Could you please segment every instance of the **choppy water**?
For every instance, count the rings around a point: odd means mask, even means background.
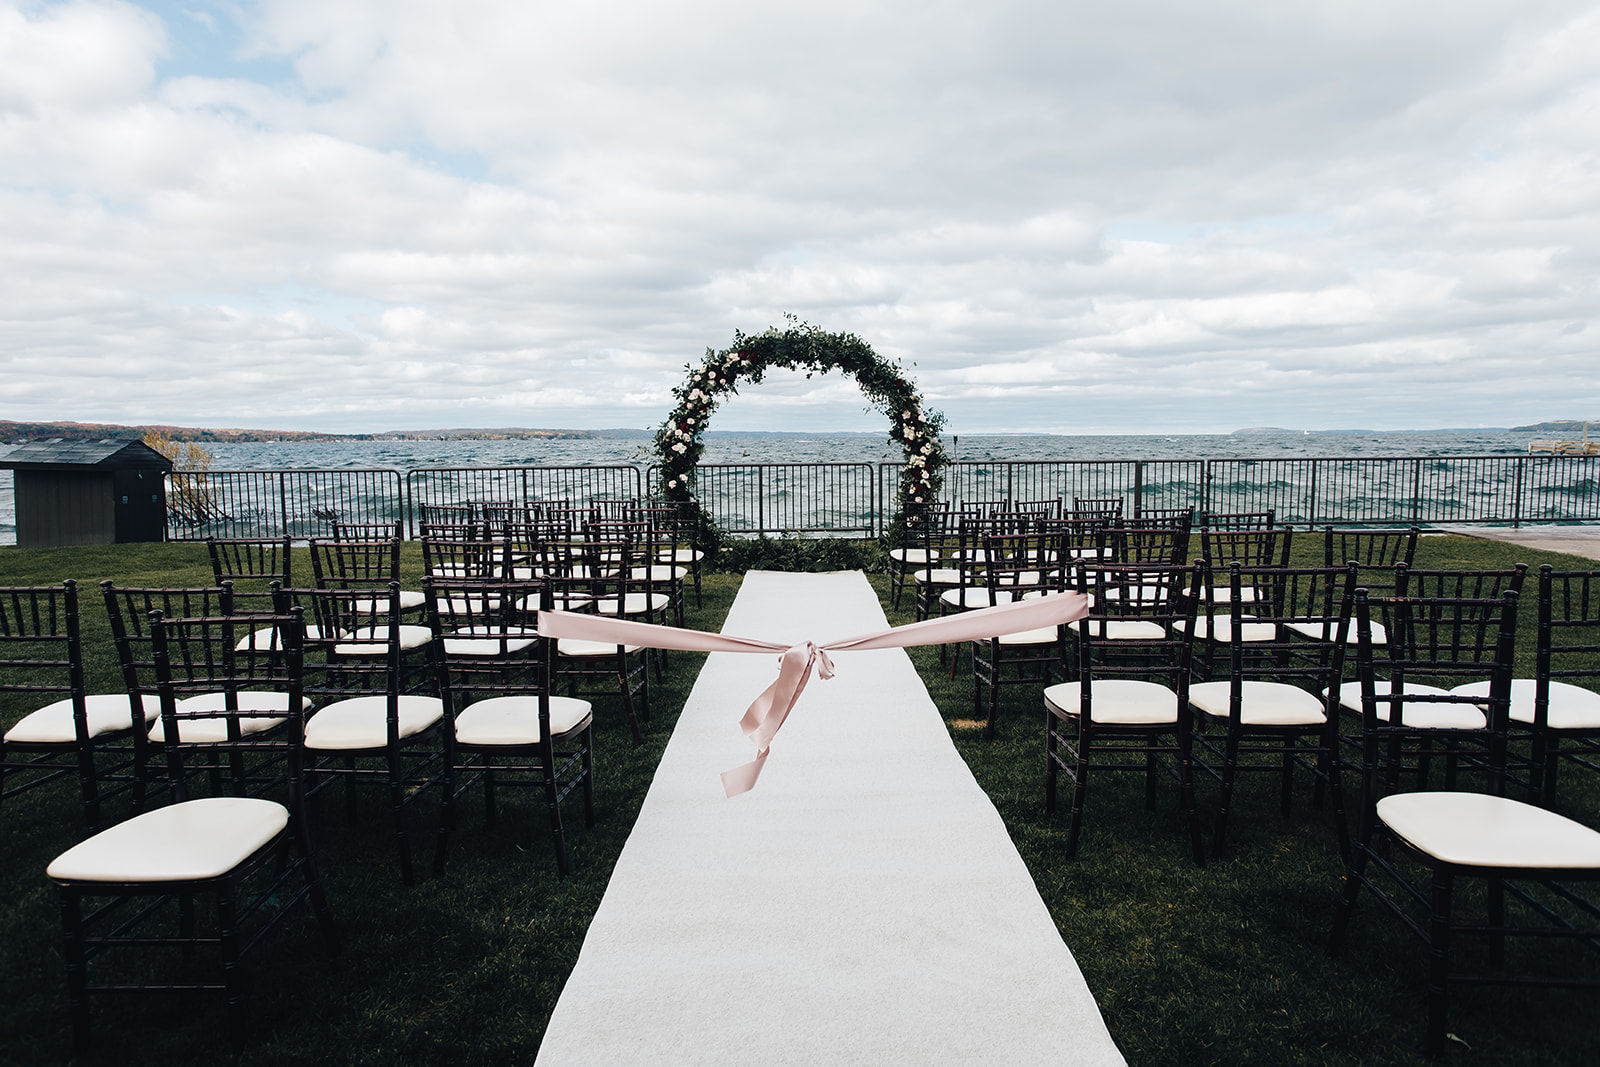
[[[946,444],[956,461],[1268,458],[1395,456],[1469,456],[1525,453],[1530,439],[1547,435],[1500,431],[1456,431],[1450,432],[1185,435],[946,435]],[[456,441],[376,441],[232,443],[207,444],[216,470],[418,468],[649,464],[654,460],[649,439]],[[900,451],[884,437],[868,435],[815,436],[713,435],[707,438],[703,463],[815,462],[873,462],[898,460]],[[0,543],[15,543],[15,514],[10,472],[0,472]],[[0,457],[15,446],[0,445]]]

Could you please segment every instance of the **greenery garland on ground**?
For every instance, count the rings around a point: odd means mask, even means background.
[[[890,419],[889,440],[902,446],[906,457],[900,473],[896,512],[902,514],[936,499],[948,458],[939,436],[944,416],[936,411],[924,411],[921,396],[898,362],[882,360],[863,339],[848,333],[831,333],[791,319],[791,326],[748,337],[736,330],[733,345],[721,351],[708,350],[700,366],[687,365],[685,382],[673,390],[678,402],[654,437],[658,460],[658,492],[669,501],[694,501],[695,472],[704,450],[702,436],[721,397],[737,393],[740,382],[760,382],[769,367],[806,371],[808,375],[838,369],[852,375],[861,389]]]

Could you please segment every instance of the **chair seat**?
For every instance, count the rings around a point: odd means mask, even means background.
[[[1241,681],[1241,724],[1258,726],[1301,726],[1321,724],[1327,721],[1323,701],[1315,695],[1291,684],[1254,680]],[[1203,713],[1214,718],[1225,719],[1230,716],[1231,684],[1228,680],[1192,684],[1189,693],[1190,704]]]
[[[13,725],[4,735],[7,742],[17,744],[70,744],[76,741],[72,699],[62,699],[32,712]],[[132,704],[127,694],[97,694],[86,697],[86,721],[88,734],[91,738],[132,729]],[[159,698],[151,693],[140,698],[146,722],[158,719],[160,709]]]
[[[1014,593],[1004,590],[997,590],[992,601],[987,587],[966,587],[947,590],[940,595],[940,604],[965,610],[974,610],[1012,602],[1015,598]]]
[[[937,560],[939,556],[938,551],[915,548],[897,548],[890,550],[888,554],[891,560],[909,566],[924,566]]]
[[[1155,682],[1112,678],[1091,682],[1091,720],[1095,723],[1130,725],[1176,724],[1178,718],[1177,697],[1173,689]],[[1078,717],[1081,707],[1080,682],[1069,682],[1050,686],[1043,692],[1047,707],[1062,715]]]
[[[913,580],[918,583],[934,585],[959,586],[963,579],[962,571],[958,568],[931,568],[913,572]]]
[[[386,627],[365,627],[340,636],[343,643],[335,644],[334,651],[336,655],[357,657],[362,656],[387,656]],[[432,632],[427,626],[401,625],[399,629],[399,643],[402,650],[411,650],[427,645],[432,639]]]
[[[1336,630],[1336,626],[1331,621],[1326,623],[1320,622],[1290,622],[1286,624],[1288,628],[1296,633],[1314,640],[1331,640]],[[1373,622],[1370,630],[1374,646],[1382,646],[1386,644],[1386,631],[1381,623]],[[1357,628],[1353,622],[1347,626],[1346,644],[1354,646],[1360,642]]]
[[[1376,803],[1377,816],[1397,835],[1430,857],[1452,864],[1476,867],[1570,870],[1600,868],[1600,832],[1542,807],[1507,798],[1471,792],[1432,791],[1389,795]]]
[[[673,548],[663,548],[657,553],[657,562],[684,564],[691,565],[701,561],[704,557],[704,553],[700,550],[685,546],[681,546]]]
[[[557,645],[558,655],[575,658],[597,657],[616,654],[618,646],[613,643],[608,643],[569,638],[560,638]],[[623,645],[624,652],[630,654],[637,652],[642,647],[635,645]]]
[[[267,714],[237,719],[241,735],[260,733],[281,724],[287,715],[289,694],[278,692],[240,692],[238,696],[238,708],[243,711],[260,711]],[[219,718],[179,719],[180,740],[191,743],[221,742],[228,740],[227,719]],[[227,696],[222,693],[210,693],[184,699],[178,703],[177,709],[181,714],[225,709]],[[149,732],[149,739],[160,744],[165,741],[164,723],[158,718]],[[309,712],[314,706],[310,700],[302,698],[302,708]]]
[[[1219,643],[1228,643],[1232,642],[1233,619],[1226,615],[1211,617],[1201,615],[1195,619],[1195,637],[1200,640],[1213,640]],[[1243,616],[1240,628],[1240,640],[1245,643],[1258,642],[1270,642],[1278,639],[1274,623],[1254,622]],[[1187,620],[1179,619],[1173,623],[1175,629],[1182,631],[1187,625]]]
[[[1070,624],[1076,632],[1082,633],[1085,626],[1091,628],[1087,631],[1096,639],[1117,640],[1159,640],[1166,637],[1166,632],[1160,624],[1136,619],[1120,620],[1077,620]]]
[[[276,631],[270,627],[257,630],[238,641],[235,646],[235,651],[271,652],[280,645],[276,638]],[[321,631],[316,625],[307,623],[304,629],[304,639],[308,642],[321,641]]]
[[[1552,680],[1549,684],[1549,706],[1547,720],[1549,728],[1557,730],[1600,730],[1600,694],[1573,684]],[[1531,725],[1535,720],[1536,679],[1514,679],[1512,683],[1510,715],[1513,721]],[[1455,687],[1450,692],[1475,697],[1487,697],[1490,683],[1483,681]]]
[[[469,596],[464,596],[457,593],[438,601],[438,610],[442,620],[448,621],[451,617],[480,617],[498,612],[502,604],[503,597],[494,593],[487,593]]]
[[[357,598],[352,603],[352,610],[360,614],[386,610],[388,605],[387,595],[371,599]],[[426,600],[424,593],[416,591],[400,590],[399,595],[399,603],[402,611],[412,611],[422,607]]]
[[[1480,730],[1487,727],[1487,718],[1482,710],[1473,705],[1461,703],[1411,703],[1404,707],[1402,725],[1422,729],[1457,729]],[[1342,683],[1339,689],[1339,706],[1356,714],[1361,714],[1361,686],[1359,680]],[[1438,687],[1408,683],[1402,693],[1423,696],[1448,696],[1450,692]],[[1381,700],[1376,707],[1377,719],[1388,722],[1392,705]],[[1378,695],[1382,696],[1390,693],[1391,682],[1380,679],[1378,686]]]
[[[443,636],[443,647],[447,656],[470,657],[481,657],[520,653],[532,647],[537,637],[537,630],[533,628],[513,627],[499,628],[483,626],[472,626],[451,631]]]
[[[325,750],[357,750],[381,748],[387,744],[387,696],[375,695],[347,699],[328,705],[307,720],[305,731],[305,744],[308,749]],[[417,695],[403,695],[398,698],[398,734],[401,739],[417,735],[441,721],[443,717],[442,701],[436,697]]]
[[[634,615],[667,609],[671,602],[670,595],[662,593],[628,593],[622,604],[622,615]],[[608,615],[618,615],[618,599],[614,596],[608,596],[595,601],[597,612]]]
[[[999,635],[998,641],[1002,646],[1011,647],[1018,646],[1053,645],[1058,641],[1059,631],[1054,625],[1040,628],[1003,635]]]
[[[46,869],[52,879],[89,882],[176,882],[215,878],[233,869],[283,831],[288,822],[288,811],[282,804],[255,798],[217,797],[182,802],[134,816],[95,835],[62,853]]]
[[[539,721],[539,698],[535,696],[503,696],[485,699],[470,705],[458,714],[455,721],[456,738],[461,744],[477,746],[520,746],[537,744],[542,740]],[[553,737],[560,737],[587,726],[592,721],[590,701],[553,695],[550,699],[550,726]]]
[[[630,581],[642,582],[647,580],[654,583],[664,583],[680,581],[687,576],[688,571],[685,567],[663,564],[647,567],[635,567],[630,569]]]

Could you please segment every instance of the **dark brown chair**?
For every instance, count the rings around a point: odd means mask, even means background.
[[[1074,586],[1094,593],[1090,614],[1072,625],[1077,679],[1046,688],[1046,810],[1055,811],[1057,780],[1063,772],[1074,786],[1066,857],[1071,858],[1077,851],[1090,776],[1107,771],[1142,771],[1146,777],[1146,807],[1154,809],[1158,770],[1177,778],[1194,861],[1203,867],[1205,859],[1193,784],[1189,660],[1193,619],[1201,587],[1201,567],[1194,565],[1100,563],[1079,560],[1074,566]]]
[[[145,763],[145,730],[159,713],[154,691],[129,690],[113,694],[89,694],[86,687],[80,612],[76,583],[70,579],[58,587],[0,587],[0,722],[5,728],[0,741],[0,801],[66,777],[77,778],[86,823],[91,830],[102,826],[102,803],[108,798],[133,788]]]
[[[252,1004],[243,994],[241,960],[302,899],[310,902],[329,952],[338,953],[339,942],[311,854],[305,826],[300,736],[303,720],[301,620],[297,613],[268,619],[279,635],[270,653],[235,653],[236,644],[264,617],[157,618],[150,625],[164,733],[175,740],[163,748],[178,800],[108,828],[59,855],[46,869],[60,896],[73,1044],[80,1052],[89,1044],[89,995],[138,989],[183,993],[218,990],[226,998],[229,1034],[236,1050],[243,1045]],[[137,971],[113,984],[92,984],[87,963],[107,951],[135,948],[190,954],[199,946],[215,947],[221,958],[218,977],[198,982],[186,972]],[[227,766],[237,754],[274,759],[283,766],[278,800],[241,795],[190,796],[194,784],[212,779],[201,773],[207,767]],[[277,698],[276,729],[260,730],[258,700],[269,695]],[[215,922],[203,925],[192,901],[205,895],[215,899]],[[85,903],[108,898],[110,902],[86,912]]]

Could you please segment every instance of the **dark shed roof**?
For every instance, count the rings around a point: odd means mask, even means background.
[[[94,441],[62,440],[24,444],[0,458],[0,469],[40,471],[69,471],[92,467],[108,470],[119,469],[151,469],[171,471],[172,462],[140,440],[119,439]]]

